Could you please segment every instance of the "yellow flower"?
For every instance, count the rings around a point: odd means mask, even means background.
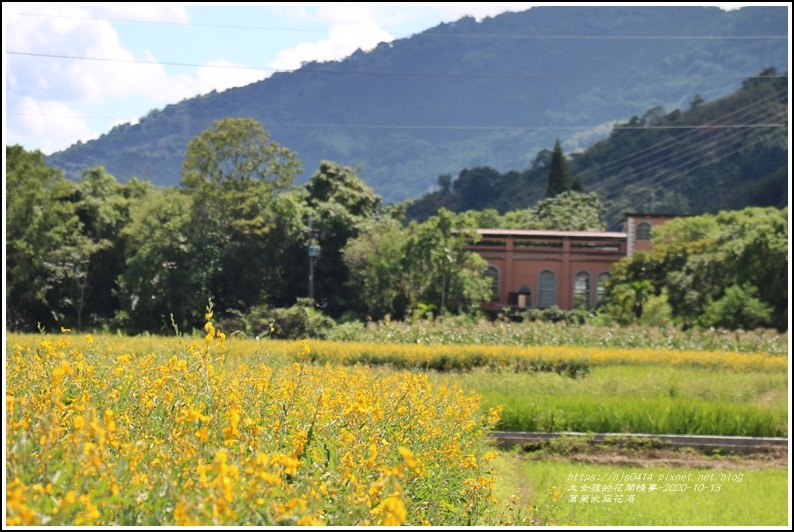
[[[412,468],[418,467],[419,463],[414,457],[414,453],[405,447],[401,446],[397,448],[401,455],[405,460],[408,467]]]
[[[67,328],[61,327],[61,332],[64,333],[70,333],[71,331],[72,330]]]
[[[389,495],[386,499],[382,501],[380,505],[373,510],[373,514],[379,517],[379,524],[385,526],[398,526],[405,522],[407,517],[407,513],[403,503],[402,496],[398,491]]]

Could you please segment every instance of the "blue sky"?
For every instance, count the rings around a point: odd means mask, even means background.
[[[287,3],[195,4],[155,3],[97,3],[69,4],[4,2],[3,7],[4,88],[3,99],[5,145],[21,144],[26,150],[41,150],[46,154],[65,149],[79,140],[88,141],[110,130],[116,124],[134,121],[154,109],[214,90],[220,91],[264,79],[276,70],[295,70],[304,61],[342,60],[359,48],[368,51],[381,42],[405,37],[470,14],[479,20],[508,11],[522,11],[543,3],[340,3],[318,4]],[[744,3],[705,4],[735,9]]]

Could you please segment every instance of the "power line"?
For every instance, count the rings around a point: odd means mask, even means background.
[[[637,169],[631,168],[632,172],[638,172],[638,177],[648,173],[648,177],[633,180],[632,185],[636,185],[656,180],[661,175],[684,168],[695,162],[704,160],[700,154],[705,151],[707,156],[713,150],[718,151],[748,141],[739,131],[731,131],[727,132],[721,132],[711,138],[705,143],[700,145],[694,144],[687,144],[682,151],[677,153],[670,152],[659,161],[652,161]],[[607,187],[606,199],[612,198],[621,192],[620,188],[623,184],[617,183],[612,187]],[[672,157],[682,159],[672,166],[664,167],[664,162]],[[782,113],[776,111],[776,116]],[[661,168],[662,174],[657,173]]]
[[[346,124],[324,123],[289,123],[267,122],[268,127],[330,128],[359,129],[407,129],[430,130],[495,130],[516,131],[547,130],[592,130],[598,126],[468,126],[462,125],[452,126],[430,125],[369,124]],[[787,127],[787,124],[771,123],[767,124],[735,124],[700,126],[650,126],[622,127],[619,129],[634,129],[638,130],[659,129],[742,129]],[[123,119],[115,117],[101,117],[81,115],[66,115],[23,113],[7,112],[6,116],[44,117],[86,119]]]
[[[684,146],[683,151],[674,154],[668,153],[660,159],[654,160],[638,168],[631,167],[629,162],[622,168],[630,168],[635,174],[635,179],[629,184],[615,182],[620,176],[614,177],[603,182],[599,188],[606,194],[605,199],[610,200],[615,198],[622,192],[632,195],[646,192],[658,188],[662,183],[673,179],[675,175],[688,175],[687,173],[679,174],[674,173],[686,168],[686,172],[691,172],[692,168],[687,168],[697,161],[702,161],[694,168],[698,168],[710,163],[709,159],[697,158],[699,153],[705,150],[715,150],[716,158],[724,158],[747,146],[761,141],[761,138],[751,142],[742,135],[740,131],[719,132],[708,139],[706,143],[699,146],[676,139],[676,142]],[[670,157],[683,158],[679,163],[670,167],[663,168],[661,163]],[[767,117],[784,118],[785,110],[779,109],[767,113]],[[626,192],[625,188],[634,186],[648,184],[637,190]],[[724,153],[723,151],[740,143],[743,145],[739,149]],[[659,178],[669,174],[673,175],[665,179],[659,180]],[[646,159],[648,156],[642,156],[639,160]],[[649,175],[643,178],[641,174]],[[611,172],[619,171],[619,168]],[[635,173],[639,170],[639,174]]]
[[[689,144],[688,139],[697,133],[697,129],[713,129],[717,122],[725,122],[730,119],[740,118],[744,122],[743,116],[757,108],[766,107],[769,100],[774,101],[785,93],[780,92],[768,95],[742,108],[738,109],[683,133],[675,137],[666,140],[639,151],[609,162],[601,166],[579,174],[581,178],[599,176],[608,172],[613,173],[619,171],[615,166],[622,168],[638,162],[649,157],[656,157],[658,152],[668,152],[677,145]],[[613,130],[620,128],[616,126]]]
[[[613,199],[623,192],[630,194],[637,194],[656,189],[663,183],[668,181],[676,176],[685,176],[693,170],[709,164],[713,164],[715,158],[724,158],[765,139],[761,138],[750,140],[734,131],[724,134],[727,138],[713,137],[700,146],[694,145],[687,146],[682,153],[670,153],[657,163],[647,165],[644,169],[640,168],[640,175],[645,172],[649,177],[634,180],[628,185],[617,183],[611,187],[606,185],[605,200]],[[671,157],[681,157],[683,160],[672,166],[665,167],[660,163]],[[629,186],[634,187],[638,185],[643,185],[640,189],[627,192],[625,188]],[[721,152],[741,144],[736,150],[731,150],[726,153]],[[780,110],[774,112],[775,117],[782,115],[784,111]],[[704,158],[700,153],[706,151],[705,155],[712,155],[711,159]],[[695,167],[689,168],[693,163],[698,163]],[[680,174],[674,173],[686,169]]]
[[[404,72],[388,72],[353,70],[317,69],[305,69],[291,70],[233,65],[225,65],[190,63],[111,58],[100,58],[54,54],[11,51],[6,51],[7,54],[23,56],[88,61],[174,66],[205,68],[234,69],[265,71],[283,73],[311,73],[398,77],[447,78],[459,79],[540,80],[684,80],[693,81],[735,79],[770,79],[787,78],[787,75],[762,76],[758,75],[702,76],[558,76],[480,75]]]
[[[683,172],[675,173],[680,167],[670,169],[666,172],[653,177],[655,181],[652,185],[646,186],[637,190],[628,190],[624,193],[629,197],[635,197],[640,194],[644,194],[659,189],[662,184],[666,183],[679,178],[688,177],[691,172],[708,165],[714,164],[714,160],[706,159]],[[739,139],[744,143],[739,147],[731,150],[725,153],[716,153],[715,157],[723,159],[740,151],[763,141],[764,139],[761,138],[750,141]]]

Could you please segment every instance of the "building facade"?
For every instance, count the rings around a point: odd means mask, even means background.
[[[627,236],[627,256],[630,257],[637,251],[649,251],[651,248],[651,228],[665,223],[671,219],[681,215],[661,214],[625,214],[626,218],[622,222],[623,229]]]
[[[563,310],[579,308],[590,309],[598,305],[605,297],[604,284],[614,263],[636,252],[649,250],[651,229],[671,219],[671,215],[653,215],[629,214],[623,222],[624,232],[591,232],[491,229],[479,229],[480,241],[467,247],[487,260],[488,268],[485,274],[491,281],[491,300],[482,307],[486,311],[497,311],[503,308],[547,308],[555,306]]]

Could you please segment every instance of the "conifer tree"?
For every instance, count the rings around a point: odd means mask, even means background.
[[[552,154],[551,159],[546,197],[551,198],[561,193],[572,189],[573,183],[573,179],[564,154],[561,147],[559,139],[557,139]]]

